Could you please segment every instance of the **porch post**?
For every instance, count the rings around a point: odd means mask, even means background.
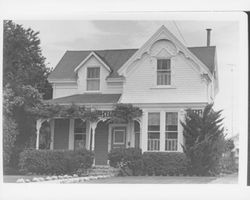
[[[92,136],[92,143],[91,148],[92,146],[92,151],[96,150],[95,149],[95,131],[97,124],[96,122],[92,123],[91,122]]]
[[[40,129],[42,124],[42,120],[40,119],[39,118],[36,122],[36,148],[38,151],[39,147],[39,141]]]
[[[95,130],[97,126],[97,122],[90,122],[90,127],[92,130],[92,139],[91,143],[92,141],[91,148],[93,149],[91,149],[94,153],[95,147]],[[94,166],[95,164],[95,159],[94,157],[93,164]]]
[[[86,138],[87,142],[86,147],[88,150],[92,150],[90,149],[91,147],[91,122],[87,121],[87,133]]]
[[[50,122],[50,132],[51,136],[50,143],[50,149],[53,150],[54,146],[54,127],[55,123],[54,119],[51,119]]]
[[[183,128],[180,122],[180,121],[184,122],[185,112],[185,110],[183,109],[181,109],[178,114],[178,143],[177,150],[180,152],[184,151],[183,150],[181,145],[185,144],[184,143],[183,134]]]
[[[141,146],[142,152],[143,152],[147,151],[148,145],[148,140],[147,127],[148,113],[145,111],[143,111],[142,120],[141,126],[142,124],[141,131],[141,136],[140,138],[141,142]]]

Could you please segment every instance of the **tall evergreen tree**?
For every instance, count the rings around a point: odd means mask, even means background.
[[[3,58],[3,82],[4,86],[8,83],[13,90],[19,89],[24,85],[29,85],[35,88],[42,94],[44,99],[48,99],[52,97],[51,96],[52,89],[50,85],[47,80],[47,78],[51,70],[45,66],[45,59],[42,55],[42,51],[40,45],[40,39],[38,38],[39,32],[34,32],[31,28],[26,29],[21,25],[15,23],[11,21],[4,21]]]
[[[225,143],[226,145],[224,134],[223,135],[224,130],[222,126],[221,110],[219,111],[213,111],[213,104],[208,104],[205,108],[202,115],[196,113],[189,109],[186,114],[185,121],[181,123],[184,129],[183,133],[185,142],[183,146],[184,153],[185,153],[189,161],[190,172],[197,175],[213,175],[219,172],[219,163],[225,148]]]
[[[35,121],[28,111],[31,108],[42,102],[42,99],[47,99],[51,98],[52,88],[47,80],[48,75],[50,71],[45,64],[45,59],[42,55],[40,44],[40,40],[38,37],[38,33],[30,29],[26,29],[22,26],[11,21],[4,21],[3,48],[3,88],[5,96],[4,97],[4,124],[3,135],[4,141],[7,141],[9,145],[4,145],[4,150],[6,157],[5,162],[9,162],[9,157],[14,148],[17,153],[23,149],[31,137],[35,137]]]

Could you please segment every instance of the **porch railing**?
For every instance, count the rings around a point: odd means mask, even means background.
[[[159,151],[160,149],[160,139],[148,139],[148,150],[151,151]]]
[[[177,151],[177,139],[166,139],[165,146],[165,150],[168,151]]]

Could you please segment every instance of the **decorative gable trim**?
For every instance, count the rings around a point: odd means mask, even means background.
[[[150,55],[151,47],[155,42],[156,42],[160,40],[165,40],[171,42],[169,43],[173,43],[176,48],[176,52],[172,52],[176,55],[179,53],[181,53],[188,59],[196,63],[200,68],[199,73],[202,74],[207,73],[211,81],[213,76],[211,73],[205,64],[204,64],[186,47],[163,25],[156,32],[137,52],[126,61],[123,65],[118,71],[119,74],[122,75],[126,76],[126,71],[127,67],[131,65],[134,62],[141,59],[145,53]]]
[[[106,69],[110,72],[111,72],[111,68],[97,55],[93,50],[78,66],[74,69],[74,72],[76,72],[90,59],[93,55]]]

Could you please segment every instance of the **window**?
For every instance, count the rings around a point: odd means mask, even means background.
[[[125,129],[123,129],[115,128],[114,131],[114,139],[113,137],[114,142],[112,143],[117,144],[124,144],[125,142]]]
[[[178,132],[178,113],[176,112],[168,112],[167,111],[166,116],[165,139],[165,150],[168,151],[177,151]]]
[[[80,119],[75,119],[74,124],[74,148],[76,149],[80,149],[85,148],[86,140],[86,122],[84,122]]]
[[[96,91],[100,90],[100,67],[90,67],[92,68],[87,68],[87,91]]]
[[[171,65],[170,59],[158,59],[157,62],[157,85],[171,85],[171,68],[170,63]]]
[[[160,113],[148,113],[148,150],[151,151],[159,151],[160,147]]]

